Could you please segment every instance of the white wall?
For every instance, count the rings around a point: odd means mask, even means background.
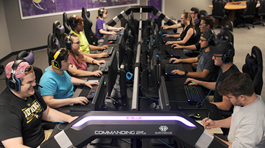
[[[180,20],[180,18],[181,14],[185,11],[184,10],[187,12],[190,12],[191,7],[196,7],[200,9],[201,10],[205,10],[209,13],[207,14],[211,14],[212,8],[207,7],[213,2],[210,0],[164,0],[164,7],[163,13],[169,17],[171,18],[172,17],[176,19],[176,20]]]
[[[7,26],[5,14],[3,3],[3,0],[0,0],[0,28],[1,35],[0,36],[0,59],[1,59],[13,51],[11,51],[11,46],[10,44],[8,31]]]

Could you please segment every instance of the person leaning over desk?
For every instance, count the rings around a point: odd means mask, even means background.
[[[109,45],[104,45],[100,47],[98,46],[91,45],[89,44],[87,39],[83,32],[82,32],[84,28],[83,18],[80,16],[73,15],[69,17],[68,22],[71,27],[72,30],[69,32],[72,33],[79,37],[80,43],[80,47],[79,51],[84,55],[93,58],[102,58],[110,56],[107,53],[93,54],[90,53],[90,50],[103,50],[110,47],[107,46]]]
[[[68,70],[67,70],[70,75],[75,76],[100,76],[103,74],[102,71],[98,70],[91,72],[93,71],[87,71],[87,63],[90,63],[95,64],[99,66],[100,64],[105,63],[105,60],[96,60],[90,57],[84,55],[80,52],[78,51],[80,47],[80,43],[79,39],[75,34],[71,33],[67,36],[66,37],[66,48],[68,49],[69,53],[69,60],[70,64]]]
[[[5,90],[1,93],[0,98],[0,117],[1,115],[0,124],[0,147],[12,148],[25,147],[37,147],[43,142],[48,139],[52,132],[52,130],[43,130],[42,123],[41,125],[42,120],[50,122],[66,122],[70,123],[78,117],[73,117],[60,112],[47,106],[43,99],[37,90],[33,90],[35,85],[36,87],[35,74],[32,66],[25,62],[21,60],[16,60],[8,63],[5,68],[6,75],[7,81],[7,86]]]
[[[203,125],[208,129],[217,127],[221,127],[230,128],[228,136],[228,141],[221,140],[228,144],[230,148],[239,148],[243,147],[246,148],[265,148],[265,103],[261,96],[255,94],[253,84],[251,79],[249,75],[245,73],[234,73],[227,77],[224,81],[219,84],[217,88],[220,94],[224,96],[225,99],[229,101],[234,105],[233,114],[229,117],[225,119],[219,120],[214,120],[207,118],[202,120]]]
[[[57,49],[59,48],[52,50],[49,54],[52,60],[52,65],[46,68],[44,73],[42,77],[41,78],[40,83],[43,87],[44,88],[39,88],[40,93],[47,105],[53,108],[57,108],[68,105],[75,104],[79,104],[84,105],[88,103],[88,99],[85,97],[78,97],[72,98],[72,97],[74,93],[73,88],[73,84],[76,85],[85,85],[91,88],[93,87],[90,85],[98,85],[98,82],[90,82],[86,80],[85,81],[74,77],[72,77],[68,74],[66,70],[68,70],[69,67],[68,52],[65,48]]]
[[[195,37],[196,32],[195,27],[193,20],[193,19],[190,14],[191,13],[185,12],[181,15],[181,23],[184,24],[183,31],[179,34],[169,35],[171,34],[164,34],[163,36],[167,37],[171,37],[180,38],[180,40],[176,41],[168,41],[164,44],[166,45],[175,44],[175,43],[185,45],[192,45],[194,43]]]
[[[204,31],[200,38],[201,53],[196,57],[187,58],[183,59],[172,58],[168,61],[171,63],[171,62],[176,63],[198,63],[196,70],[196,72],[189,72],[176,69],[171,72],[174,74],[181,75],[185,75],[190,77],[204,79],[202,80],[209,81],[213,81],[217,74],[217,70],[215,70],[215,67],[213,59],[212,61],[213,54],[214,53],[210,51],[210,47],[208,46],[214,46],[215,42],[215,37],[211,30],[207,30],[205,31]]]
[[[232,103],[228,100],[223,97],[225,96],[220,95],[216,86],[232,73],[240,72],[239,71],[237,67],[237,66],[233,64],[233,60],[234,54],[235,53],[234,48],[232,44],[228,42],[221,42],[216,46],[212,46],[210,47],[210,51],[214,53],[213,54],[212,58],[214,62],[215,65],[220,67],[220,68],[216,82],[210,82],[202,81],[191,78],[187,78],[185,82],[186,83],[192,81],[192,84],[187,84],[190,85],[200,85],[210,90],[214,90],[214,102],[210,102],[214,104],[215,104],[220,111],[223,117],[228,117],[232,114],[233,108]]]

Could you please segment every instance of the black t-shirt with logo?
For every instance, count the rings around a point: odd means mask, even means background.
[[[43,110],[46,110],[47,106],[46,104],[38,92],[35,89],[35,94],[32,96],[27,98],[27,100],[23,100],[15,95],[7,88],[1,93],[0,98],[0,141],[12,138],[19,137],[23,137],[23,144],[30,147],[37,147],[44,139],[44,131],[41,125],[42,117]],[[0,147],[4,147],[1,142]]]

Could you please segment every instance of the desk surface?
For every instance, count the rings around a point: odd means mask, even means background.
[[[246,1],[239,1],[235,2],[229,2],[225,5],[225,9],[228,10],[241,10],[246,8]],[[260,6],[259,1],[256,7],[258,8]],[[209,8],[213,8],[213,5],[209,5]]]

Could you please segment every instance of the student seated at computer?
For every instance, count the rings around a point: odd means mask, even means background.
[[[70,123],[78,117],[73,117],[60,112],[47,106],[43,99],[37,90],[33,89],[37,85],[35,79],[35,74],[32,66],[28,63],[21,60],[16,61],[12,61],[7,64],[5,68],[6,78],[6,82],[7,86],[5,90],[0,94],[0,114],[1,118],[0,123],[0,134],[1,132],[0,141],[0,147],[13,148],[38,147],[40,144],[48,139],[52,133],[53,129],[44,130],[42,126],[42,120],[50,122],[66,122]]]
[[[80,47],[79,51],[84,55],[88,56],[92,58],[102,58],[110,56],[106,53],[104,53],[94,54],[90,53],[90,50],[103,50],[110,47],[107,46],[109,45],[104,45],[100,47],[98,46],[90,45],[84,33],[82,32],[84,28],[84,24],[83,19],[81,16],[72,15],[68,20],[68,22],[71,27],[71,33],[73,33],[77,36],[79,37],[80,43]]]
[[[187,78],[185,82],[187,83],[188,82],[192,81],[192,84],[187,84],[190,85],[200,85],[210,90],[214,90],[214,101],[210,103],[215,104],[220,111],[222,115],[222,116],[226,117],[230,116],[233,110],[233,106],[229,100],[225,99],[225,97],[219,94],[218,89],[216,89],[216,86],[232,73],[240,72],[239,71],[237,67],[237,66],[233,64],[233,59],[235,52],[234,48],[232,44],[228,42],[221,42],[216,46],[212,46],[210,47],[210,51],[214,53],[213,54],[212,58],[214,62],[215,65],[220,67],[220,68],[216,82],[210,82],[197,80],[193,78]]]
[[[215,67],[213,59],[212,61],[213,53],[214,52],[210,52],[210,47],[208,46],[214,46],[214,42],[215,38],[213,32],[212,34],[211,30],[208,30],[204,31],[200,38],[201,53],[196,57],[187,58],[183,59],[172,58],[168,61],[171,63],[198,63],[197,67],[196,72],[189,72],[176,69],[171,72],[174,74],[181,75],[185,75],[190,77],[204,79],[202,80],[209,81],[214,81],[215,78],[217,74],[217,70],[215,70]]]
[[[179,34],[172,34],[174,35],[168,34],[164,34],[163,36],[167,37],[171,37],[180,38],[180,40],[174,41],[168,41],[164,44],[167,45],[173,44],[175,43],[185,45],[190,45],[194,44],[196,31],[195,28],[195,26],[192,18],[190,14],[191,13],[185,12],[181,15],[181,23],[184,24],[183,31]]]
[[[208,129],[219,127],[230,128],[228,136],[228,141],[221,140],[227,144],[231,148],[264,148],[265,146],[265,103],[261,96],[255,94],[254,89],[253,83],[249,75],[245,73],[234,73],[227,77],[224,81],[219,84],[217,88],[222,96],[223,95],[225,99],[230,101],[234,105],[233,114],[228,118],[220,120],[214,120],[207,118],[203,119],[202,124]]]
[[[195,28],[199,27],[200,22],[200,18],[199,9],[195,7],[192,7],[190,10],[191,17],[193,18],[195,26]],[[170,26],[161,26],[161,28],[166,29],[175,29],[180,28],[185,26],[182,22],[180,23],[174,24]]]
[[[87,63],[90,63],[98,65],[105,63],[105,60],[96,60],[90,57],[84,55],[80,52],[78,51],[80,47],[80,42],[78,36],[77,36],[74,34],[70,33],[66,38],[66,46],[69,52],[69,63],[70,61],[69,69],[67,70],[70,75],[73,76],[101,76],[102,74],[103,73],[99,70],[93,71],[87,71]]]
[[[197,43],[190,45],[186,45],[188,46],[178,44],[176,43],[171,45],[176,49],[186,49],[184,50],[183,50],[186,55],[188,55],[192,54],[192,51],[200,51],[201,48],[200,43],[201,42],[197,42]],[[204,16],[206,17],[201,17],[200,26],[199,24],[200,32],[203,32],[207,30],[212,30],[213,32],[212,28],[213,30],[214,23],[213,19],[209,16]]]
[[[68,74],[66,70],[68,70],[69,67],[68,52],[66,49],[62,48],[60,49],[56,49],[51,51],[49,55],[53,59],[52,61],[52,65],[46,68],[44,73],[41,78],[40,83],[40,85],[44,88],[39,88],[40,93],[47,105],[53,108],[57,108],[68,105],[73,104],[79,104],[84,105],[88,103],[88,99],[85,97],[80,97],[72,98],[72,97],[74,93],[73,88],[75,87],[72,85],[85,85],[91,88],[92,86],[90,85],[98,85],[98,82],[90,82],[86,80],[85,81],[74,77],[72,77]]]
[[[102,7],[98,9],[98,14],[96,23],[96,27],[95,29],[96,35],[98,39],[99,40],[105,36],[103,35],[115,35],[118,34],[114,31],[118,31],[125,28],[123,27],[116,27],[110,26],[105,23],[105,19],[107,18],[108,14],[108,10]]]

